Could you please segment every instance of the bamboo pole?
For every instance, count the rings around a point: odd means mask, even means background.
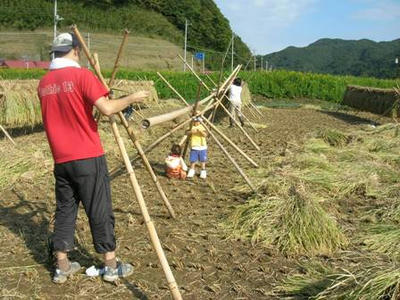
[[[220,130],[211,122],[206,118],[204,118],[204,119],[209,126],[216,132],[227,142],[238,152],[248,161],[255,167],[257,168],[259,167],[257,163],[255,162],[242,150],[230,139]]]
[[[118,51],[117,55],[112,72],[108,85],[110,87],[112,87],[114,83],[116,74],[118,70],[119,66],[119,64],[123,49],[128,36],[129,32],[126,28],[124,31],[124,35]],[[98,68],[99,72],[99,74],[101,74],[99,61],[97,53],[94,53],[94,59]],[[99,123],[102,117],[101,113],[98,110],[94,118],[98,121]]]
[[[263,116],[263,115],[259,109],[258,110],[257,106],[255,106],[251,101],[249,102],[250,104],[261,117]]]
[[[186,106],[189,106],[188,102],[187,102],[181,94],[177,92],[177,90],[162,76],[158,71],[157,74],[171,90],[175,92],[176,96],[177,95],[180,100],[182,100]]]
[[[217,85],[208,74],[204,73],[204,74],[208,79],[214,86],[218,86]]]
[[[198,108],[201,89],[202,86],[199,83],[196,97],[196,101],[193,107],[192,113],[192,117],[194,117],[196,115]],[[190,140],[189,139],[189,135],[187,134],[185,134],[183,138],[186,142],[182,153],[182,157],[185,158]],[[190,122],[189,127],[189,131],[190,133],[193,127],[193,122]]]
[[[144,129],[148,129],[149,127],[157,125],[166,122],[171,121],[192,111],[194,105],[192,105],[171,112],[156,116],[151,117],[143,120],[142,122],[142,126]],[[206,103],[210,100],[215,96],[215,93],[212,93],[212,94],[200,101],[199,104],[202,105]]]
[[[208,91],[211,91],[204,81],[200,78],[190,65],[186,62],[182,56],[178,54],[178,56],[186,65],[193,74],[200,82]]]
[[[12,142],[15,147],[16,145],[16,143],[14,141],[3,126],[1,125],[0,124],[0,128],[8,139]]]
[[[225,155],[232,163],[239,173],[254,192],[257,190],[255,188],[249,179],[234,159],[228,152],[225,148],[217,138],[211,131],[204,123],[203,121],[200,121],[201,123],[208,133],[213,139],[214,140]]]
[[[132,142],[137,150],[140,156],[141,156],[142,162],[145,168],[149,173],[152,180],[155,185],[158,192],[171,217],[175,219],[176,215],[162,187],[149,162],[142,149],[141,145],[138,140],[133,130],[129,125],[122,112],[119,112],[118,115]],[[109,83],[113,83],[114,81],[116,72],[114,70],[118,68],[118,62],[121,57],[123,46],[126,40],[129,33],[128,31],[125,31],[123,40],[119,49],[118,55],[115,62],[113,72],[114,76],[111,76]],[[94,54],[93,58],[96,64],[92,67],[96,70],[95,71],[100,73],[100,64],[98,60],[98,56]],[[109,89],[106,83],[104,77],[101,80],[105,86]]]
[[[240,66],[239,64],[227,79],[226,78],[222,85],[218,85],[217,90],[217,94],[220,95],[221,91],[225,96],[229,87],[231,86],[234,80],[238,74],[241,68],[241,64]],[[217,112],[218,106],[216,106],[216,107],[210,116],[209,119],[213,121],[215,117]],[[220,84],[222,77],[222,68],[221,71],[219,82]],[[221,102],[222,104],[222,100],[221,98]]]
[[[244,117],[244,118],[247,122],[257,134],[259,131],[252,123],[250,119],[245,115],[243,111],[241,111],[242,117]]]
[[[233,121],[239,128],[251,143],[259,152],[260,148],[259,147],[249,135],[243,128],[235,119],[225,106],[223,105],[221,101],[217,101],[220,103],[218,103],[228,115],[228,116],[232,118]]]
[[[248,104],[244,106],[247,108],[248,108],[248,110],[253,117],[258,119],[261,117],[258,115],[254,112],[253,113],[253,108]]]
[[[153,246],[155,250],[167,280],[170,291],[174,299],[178,300],[182,299],[181,295],[172,272],[169,265],[157,234],[156,230],[148,212],[147,207],[145,202],[133,168],[126,151],[124,143],[119,133],[115,119],[113,115],[109,117],[111,125],[116,141],[117,142],[127,170],[129,174],[131,183],[142,213]],[[90,58],[90,54],[80,33],[75,25],[71,27],[80,41],[83,49],[88,58]],[[108,88],[106,82],[102,83]]]
[[[118,70],[120,61],[122,54],[129,32],[126,28],[124,31],[124,33],[123,38],[119,48],[118,52],[113,69],[109,82],[109,86],[112,87],[114,84],[116,74]]]

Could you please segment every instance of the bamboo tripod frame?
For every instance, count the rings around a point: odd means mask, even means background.
[[[255,167],[257,168],[259,167],[257,163],[252,159],[242,150],[230,139],[220,130],[210,121],[206,118],[204,118],[204,119],[209,126],[216,132],[228,143],[238,152],[248,161]],[[179,98],[182,97],[183,102],[188,106],[189,106],[182,96],[176,90],[161,74],[159,74],[160,78],[164,81],[171,90],[176,93],[176,94]],[[193,114],[193,116],[195,115],[197,114]]]
[[[217,106],[221,106],[225,112],[239,128],[254,147],[259,151],[260,149],[259,147],[250,136],[239,123],[229,111],[222,103],[222,98],[217,100],[220,104]],[[179,55],[177,56],[185,63],[188,68],[192,73],[207,90],[207,91],[211,92],[211,90],[206,84],[198,75],[188,63]],[[227,87],[231,84],[227,85],[226,84],[229,81],[225,81],[225,84],[222,85],[221,86],[218,90],[218,92],[223,91],[223,97],[226,97]],[[238,74],[241,68],[240,64],[233,72],[232,74]]]
[[[162,142],[177,131],[187,125],[191,122],[191,118],[187,118],[189,119],[183,121],[172,129],[160,137],[155,141],[144,149],[144,153],[148,153],[151,151]],[[110,176],[111,180],[115,178],[123,173],[123,167],[116,167],[110,171]],[[212,109],[216,106],[216,103],[201,111],[202,112],[195,116],[199,116]],[[137,160],[139,159],[139,155],[137,155],[132,158],[131,159],[131,163],[133,163]]]
[[[229,153],[222,144],[206,125],[201,121],[202,124],[205,128],[208,133],[216,143],[221,150],[225,155],[231,162],[252,190],[256,191],[254,186],[235,160]],[[254,162],[251,158],[232,141],[215,126],[207,118],[203,118],[211,128],[217,132],[221,137],[237,151],[247,160],[255,167],[258,167],[258,164]],[[212,105],[207,107],[203,112],[197,114],[203,116],[206,110],[210,110],[218,106],[220,102],[219,100],[223,99],[225,94],[222,92],[221,98]],[[173,91],[176,91],[169,82],[168,85]],[[231,77],[235,79],[236,73],[232,73]],[[197,116],[196,113],[193,113],[193,116]],[[192,120],[190,118],[187,123]]]
[[[125,148],[125,146],[117,126],[114,115],[109,117],[112,130],[124,161],[126,169],[127,169],[134,192],[139,204],[151,241],[160,262],[168,283],[169,288],[172,295],[173,299],[177,300],[182,299],[180,292],[163,250],[154,225],[151,219],[134,171]],[[86,45],[80,33],[75,25],[71,27],[79,40],[83,50],[84,51],[92,66],[94,67],[94,62]],[[107,89],[108,87],[103,78],[102,82]],[[134,144],[140,146],[140,145],[136,138]],[[124,119],[122,113],[120,113],[120,119]],[[144,152],[138,150],[139,154]],[[133,138],[134,134],[132,134]]]

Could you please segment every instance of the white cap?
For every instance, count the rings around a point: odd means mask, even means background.
[[[61,33],[55,38],[53,42],[51,51],[54,52],[68,52],[72,49],[80,45],[78,41],[73,33]]]

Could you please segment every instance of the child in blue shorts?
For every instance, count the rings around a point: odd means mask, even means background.
[[[207,175],[206,171],[207,151],[207,145],[206,141],[207,133],[205,127],[201,123],[201,117],[196,117],[193,121],[193,125],[191,131],[191,140],[190,163],[190,168],[187,175],[188,178],[192,178],[195,174],[195,166],[196,162],[201,162],[201,167],[200,178],[205,179]]]

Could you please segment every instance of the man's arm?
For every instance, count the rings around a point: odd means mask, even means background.
[[[125,108],[131,104],[143,102],[145,98],[149,97],[149,92],[145,91],[140,91],[122,98],[114,100],[108,100],[107,98],[103,97],[100,98],[95,101],[95,105],[98,110],[103,114],[107,116],[111,116],[112,114],[117,113],[121,111]]]

